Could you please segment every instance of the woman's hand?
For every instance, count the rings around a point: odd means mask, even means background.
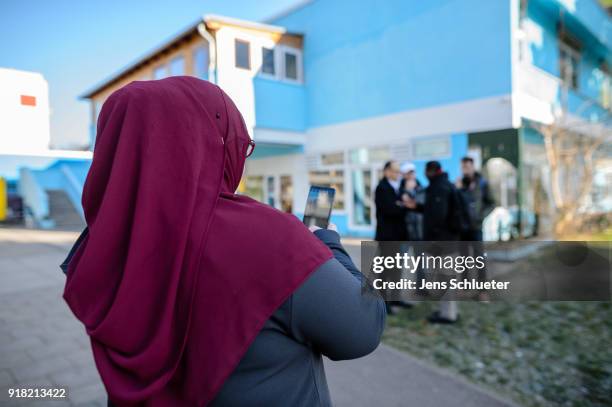
[[[337,232],[337,227],[335,224],[331,223],[329,223],[327,229],[330,230]],[[311,226],[309,226],[309,230],[314,233],[317,230],[321,229],[320,227],[313,225]]]

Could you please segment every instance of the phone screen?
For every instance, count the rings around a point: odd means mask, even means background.
[[[328,226],[335,194],[335,189],[326,187],[315,186],[311,186],[308,195],[303,221],[306,226],[317,226],[321,228],[327,228]]]

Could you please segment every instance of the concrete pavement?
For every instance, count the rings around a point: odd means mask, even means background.
[[[83,327],[72,315],[61,296],[65,279],[58,266],[65,256],[78,234],[67,232],[36,231],[20,229],[0,229],[0,405],[62,406],[67,405],[105,405],[105,393],[92,358],[88,340]],[[52,401],[23,400],[9,399],[7,389],[13,387],[68,387],[68,396],[66,400]]]
[[[74,318],[61,297],[65,278],[58,267],[78,234],[71,232],[41,231],[0,228],[0,405],[67,406],[104,406],[106,402],[105,393],[92,358],[87,337],[81,324]],[[339,362],[326,361],[328,382],[336,406],[501,406],[509,404],[496,396],[391,348],[382,345],[373,354],[355,361]],[[8,398],[8,388],[41,387],[68,387],[68,399],[57,401],[17,400]],[[348,244],[349,252],[357,255],[358,246]]]
[[[374,353],[358,360],[352,361],[332,362],[326,359],[326,374],[335,407],[369,406],[388,407],[398,407],[413,406],[417,407],[466,406],[507,407],[515,405],[496,395],[467,382],[448,372],[434,367],[404,353],[382,344]]]

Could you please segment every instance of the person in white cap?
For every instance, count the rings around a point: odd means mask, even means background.
[[[404,177],[409,173],[411,172],[414,173],[416,169],[416,167],[412,162],[408,162],[408,161],[401,164],[400,169],[401,173],[405,176]]]
[[[407,197],[420,204],[425,204],[425,190],[417,179],[416,172],[416,166],[411,162],[405,162],[399,167],[402,174],[402,181],[400,185],[400,191],[403,201]],[[405,213],[405,222],[408,240],[413,241],[419,241],[423,240],[423,224],[422,222],[423,214],[417,211],[410,210]],[[423,270],[420,266],[413,276],[416,280],[418,288],[416,291],[417,295],[426,296],[428,291],[420,289],[421,283],[425,276]],[[409,245],[405,249],[411,250]]]

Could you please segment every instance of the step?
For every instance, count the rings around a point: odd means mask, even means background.
[[[85,223],[78,211],[72,203],[65,191],[61,190],[55,190],[51,189],[46,191],[49,199],[49,215],[55,224],[55,229],[64,230],[81,230],[85,227]]]

